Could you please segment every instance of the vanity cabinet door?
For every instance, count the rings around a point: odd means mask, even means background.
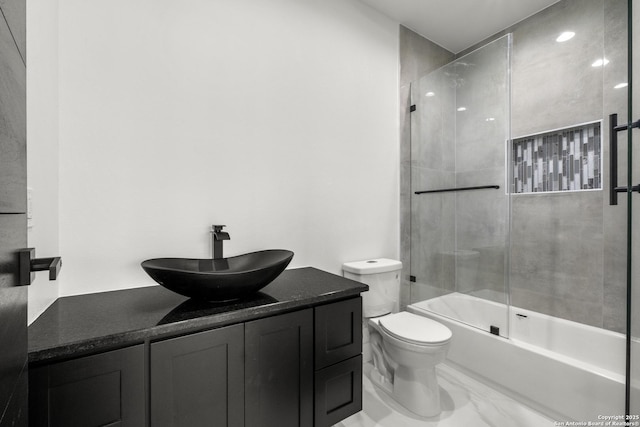
[[[245,323],[245,387],[246,427],[311,427],[313,423],[313,309],[304,310]]]
[[[34,427],[145,427],[145,377],[143,344],[135,346],[30,369],[29,374],[29,426]]]
[[[202,426],[231,427],[244,427],[244,348],[244,326],[240,324],[162,341],[151,343],[151,427],[198,427]]]
[[[361,354],[362,350],[362,298],[359,297],[324,305],[315,308],[315,369],[321,369]]]

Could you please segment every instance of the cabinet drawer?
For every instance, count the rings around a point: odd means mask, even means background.
[[[358,297],[347,300],[321,306],[315,308],[315,366],[316,370],[329,366],[355,356],[362,352],[362,298]]]
[[[329,427],[358,412],[362,409],[362,356],[360,355],[315,372],[315,379],[315,427]]]
[[[31,369],[29,373],[29,425],[35,427],[93,427],[106,426],[137,427],[145,425],[145,386],[144,353],[143,344],[131,347],[80,358]]]

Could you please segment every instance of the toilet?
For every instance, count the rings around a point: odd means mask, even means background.
[[[369,291],[363,294],[363,315],[367,327],[372,359],[374,367],[370,376],[373,383],[386,392],[400,404],[415,414],[425,417],[433,417],[441,413],[440,394],[435,369],[436,365],[444,360],[453,334],[447,327],[431,319],[407,312],[398,312],[401,268],[402,262],[383,258],[347,263],[343,264],[343,276],[369,285]]]

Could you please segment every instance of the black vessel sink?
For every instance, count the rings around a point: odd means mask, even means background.
[[[158,283],[169,290],[185,296],[208,301],[226,301],[247,297],[263,288],[282,273],[293,257],[293,252],[286,250],[265,250],[227,258],[211,259],[161,258],[147,260],[141,263],[142,268]]]

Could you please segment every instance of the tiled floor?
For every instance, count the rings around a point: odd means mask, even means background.
[[[529,408],[480,382],[473,379],[449,366],[441,365],[437,368],[438,377],[441,390],[441,403],[444,411],[438,416],[431,418],[422,418],[408,411],[399,405],[384,392],[374,387],[368,376],[373,365],[365,364],[363,387],[363,410],[333,427],[483,427],[550,427],[555,424],[552,420]]]

